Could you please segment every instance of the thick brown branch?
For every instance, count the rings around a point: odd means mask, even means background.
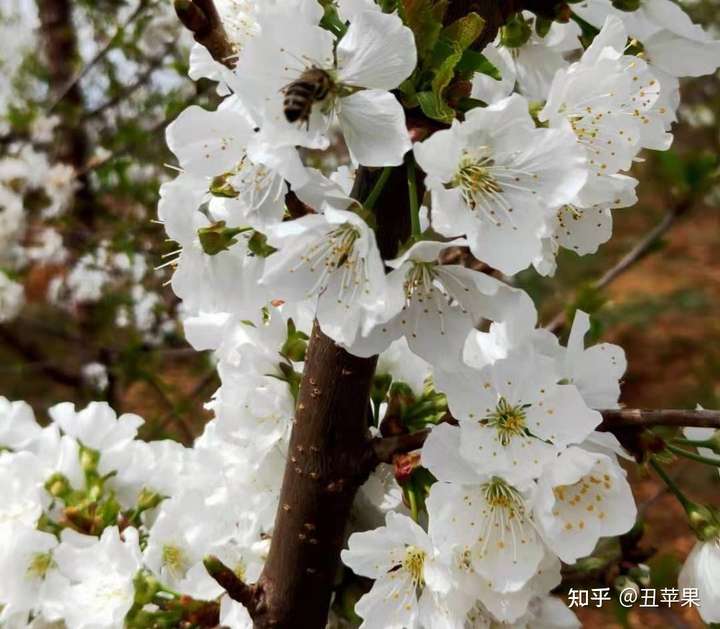
[[[629,428],[650,428],[660,426],[683,427],[689,426],[696,427],[708,427],[720,430],[720,411],[704,410],[664,409],[655,410],[641,409],[607,409],[598,411],[603,415],[603,420],[597,430],[605,432],[623,431]],[[393,463],[394,456],[421,449],[431,430],[427,429],[409,434],[373,439],[374,465],[381,463]]]
[[[230,597],[234,600],[239,602],[245,606],[251,614],[254,613],[257,603],[257,591],[255,587],[246,584],[229,568],[216,556],[208,556],[203,561],[205,568],[210,575],[220,586],[224,588]]]
[[[324,627],[348,517],[357,490],[369,473],[367,462],[371,452],[367,420],[367,403],[376,360],[354,357],[323,334],[316,322],[311,335],[289,448],[288,456],[269,555],[259,582],[261,601],[253,618],[256,627],[301,627],[311,629]]]
[[[231,68],[235,65],[236,52],[228,38],[221,19],[213,0],[175,0],[174,6],[178,17],[185,27],[192,32],[195,40],[207,48],[213,59]]]

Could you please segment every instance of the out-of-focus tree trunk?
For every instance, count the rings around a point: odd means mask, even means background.
[[[73,211],[84,228],[91,232],[94,224],[94,204],[85,169],[90,155],[89,141],[83,123],[85,108],[80,83],[76,79],[81,59],[78,52],[77,36],[72,14],[72,2],[68,0],[37,0],[42,44],[48,75],[50,101],[55,104],[53,112],[60,119],[53,148],[53,157],[58,161],[72,166],[78,173],[77,182],[78,186],[73,203]]]

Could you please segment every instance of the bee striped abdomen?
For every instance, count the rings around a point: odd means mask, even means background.
[[[284,113],[287,120],[291,123],[300,121],[308,124],[313,104],[326,98],[330,90],[331,80],[326,71],[316,68],[312,68],[303,72],[299,78],[286,86],[284,90]]]

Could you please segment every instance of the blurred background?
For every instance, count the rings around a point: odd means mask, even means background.
[[[208,418],[203,408],[218,384],[211,355],[194,352],[182,338],[181,307],[167,285],[172,269],[162,266],[177,247],[166,241],[162,225],[154,222],[159,184],[173,176],[173,159],[164,146],[164,127],[191,102],[213,108],[217,101],[213,84],[187,78],[190,37],[181,29],[169,0],[0,0],[0,225],[0,396],[27,400],[40,414],[55,402],[67,400],[82,404],[95,399],[107,400],[120,412],[136,412],[145,418],[144,438],[174,438],[189,444]],[[516,280],[536,298],[542,321],[566,335],[564,324],[577,306],[593,314],[593,337],[623,345],[630,361],[622,393],[627,407],[720,407],[720,186],[716,185],[720,142],[720,80],[708,77],[686,82],[673,149],[667,153],[646,153],[635,174],[641,180],[639,205],[615,212],[614,238],[595,255],[581,258],[563,249],[555,278],[543,278],[530,270]],[[681,510],[652,477],[633,471],[637,499],[647,524],[632,542],[637,558],[649,566],[653,587],[671,586],[694,539],[685,527]],[[603,609],[579,611],[586,627],[703,627],[693,610],[623,610],[607,604]],[[717,470],[690,463],[673,467],[677,479],[701,500],[716,502]],[[567,586],[593,587],[612,582],[618,554],[611,548],[586,570],[568,572]],[[720,8],[717,0],[697,0],[683,4],[693,18],[720,37]],[[217,3],[231,20],[234,0]],[[617,266],[629,253],[633,257],[626,266]]]

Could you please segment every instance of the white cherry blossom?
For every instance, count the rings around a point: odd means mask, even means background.
[[[62,593],[62,614],[68,629],[87,629],[104,628],[111,629],[119,626],[134,602],[134,587],[133,580],[141,566],[140,548],[137,530],[130,528],[125,529],[121,536],[116,526],[105,529],[99,539],[69,531],[64,532],[61,543],[54,551],[53,558],[59,570],[70,582]]]
[[[713,623],[720,622],[720,538],[716,538],[705,541],[698,541],[688,556],[678,577],[678,587],[683,588],[697,588],[699,596],[698,610],[703,620],[707,623]]]
[[[654,67],[659,69],[669,77],[700,76],[713,73],[720,64],[720,41],[714,39],[698,25],[693,23],[680,6],[670,0],[642,0],[638,9],[632,12],[621,11],[612,6],[610,0],[585,0],[577,5],[575,9],[581,17],[597,27],[601,27],[610,14],[623,21],[630,36],[639,40],[642,44],[644,57]]]
[[[528,351],[498,361],[480,370],[467,369],[450,373],[435,371],[436,386],[447,394],[449,409],[460,424],[460,453],[480,475],[500,475],[516,482],[523,482],[539,476],[545,464],[555,457],[558,449],[584,440],[601,421],[600,414],[587,407],[575,385],[557,384],[559,379],[551,359]]]
[[[34,454],[24,451],[14,453],[0,452],[0,484],[3,488],[3,499],[0,505],[0,525],[11,524],[20,524],[30,527],[34,527],[44,510],[49,506],[50,498],[44,487],[45,477],[43,468],[39,459]]]
[[[430,533],[434,544],[440,549],[455,546],[454,552],[471,566],[476,574],[486,580],[489,588],[498,593],[516,592],[525,586],[534,575],[546,552],[544,543],[536,529],[528,495],[499,477],[494,477],[481,484],[465,485],[438,482],[432,486],[427,502],[430,525]]]
[[[620,390],[620,381],[627,368],[627,362],[623,349],[617,345],[602,343],[586,349],[583,340],[590,329],[590,317],[582,311],[577,310],[575,316],[560,370],[562,376],[577,387],[588,406],[597,409],[617,408],[619,404]]]
[[[636,512],[635,502],[624,472],[613,459],[598,453],[590,453],[578,447],[570,447],[549,464],[538,482],[534,508],[536,522],[548,546],[565,562],[570,564],[591,553],[600,537],[619,535],[628,531],[635,524]]]
[[[356,613],[363,619],[362,629],[418,627],[420,622],[418,611],[418,590],[423,590],[421,597],[428,596],[430,591],[446,591],[449,587],[446,571],[435,561],[434,551],[430,539],[422,528],[406,516],[390,512],[386,518],[386,525],[375,530],[353,534],[348,541],[348,549],[342,551],[342,560],[357,574],[375,579],[373,586],[370,591],[360,599],[355,608]]]
[[[528,102],[520,96],[514,95],[486,108],[476,108],[467,113],[463,123],[454,122],[451,129],[438,131],[428,139],[415,145],[414,152],[419,165],[427,173],[426,184],[432,195],[432,224],[435,230],[446,236],[465,234],[474,256],[509,275],[527,267],[541,251],[541,237],[548,217],[554,209],[572,201],[584,184],[587,176],[584,152],[576,143],[571,127],[566,123],[551,129],[536,128],[528,110]]]
[[[21,450],[27,448],[34,439],[38,438],[41,432],[41,428],[37,422],[31,407],[26,402],[20,401],[11,402],[7,398],[0,396],[0,447],[12,450]]]
[[[206,181],[206,190],[218,190],[215,197],[210,199],[210,211],[217,220],[225,220],[229,226],[240,227],[248,225],[261,230],[267,226],[281,221],[285,210],[284,200],[288,182],[294,186],[301,187],[307,183],[308,177],[295,148],[288,146],[272,146],[259,140],[256,126],[248,116],[229,107],[212,112],[191,105],[168,128],[166,134],[168,146],[178,158],[181,168],[191,174]]]
[[[377,323],[370,333],[359,339],[349,348],[352,353],[367,357],[383,350],[395,339],[404,336],[413,352],[431,364],[450,368],[459,362],[468,333],[484,318],[495,320],[502,319],[525,298],[524,294],[486,274],[458,265],[444,265],[440,259],[442,252],[449,247],[466,245],[466,241],[459,239],[447,243],[427,241],[416,242],[403,256],[386,263],[394,270],[387,276],[387,295],[382,313],[377,316]]]
[[[483,53],[500,71],[502,77],[499,81],[485,74],[476,73],[473,78],[472,96],[490,104],[510,95],[517,84],[517,91],[531,100],[545,100],[555,73],[570,64],[565,59],[565,55],[580,48],[579,40],[580,28],[573,21],[567,23],[553,22],[545,37],[541,37],[533,30],[527,42],[515,49],[502,45],[500,36],[484,49]],[[525,19],[532,20],[532,14],[526,11],[522,13]]]
[[[416,63],[416,52],[412,33],[397,16],[376,11],[364,11],[353,15],[352,22],[333,55],[333,38],[330,33],[315,25],[299,21],[293,16],[273,16],[272,20],[260,20],[263,36],[254,38],[246,47],[235,71],[237,78],[232,87],[258,119],[268,141],[322,148],[328,145],[326,134],[330,124],[336,115],[353,160],[368,166],[399,165],[410,146],[402,107],[388,90],[395,88],[412,72]],[[308,70],[321,70],[329,87],[322,101],[313,104],[309,118],[300,125],[288,122],[284,114],[282,92]]]
[[[0,524],[0,624],[17,615],[21,615],[27,620],[28,616],[38,614],[50,619],[61,617],[61,610],[57,604],[61,597],[61,593],[66,584],[66,579],[59,573],[53,554],[58,544],[57,538],[50,533],[39,531],[21,524]]]
[[[145,421],[137,415],[129,413],[118,416],[107,403],[99,402],[92,402],[84,409],[77,411],[74,404],[68,403],[58,404],[50,408],[48,412],[53,421],[60,427],[65,434],[76,439],[86,447],[101,451],[126,445],[136,437],[138,429]]]
[[[339,343],[351,345],[360,331],[368,328],[382,309],[385,295],[385,277],[382,262],[373,233],[363,219],[354,213],[326,206],[323,214],[314,214],[277,225],[269,231],[268,243],[279,250],[267,258],[262,282],[276,300],[297,301],[317,297],[317,319],[324,332]]]

